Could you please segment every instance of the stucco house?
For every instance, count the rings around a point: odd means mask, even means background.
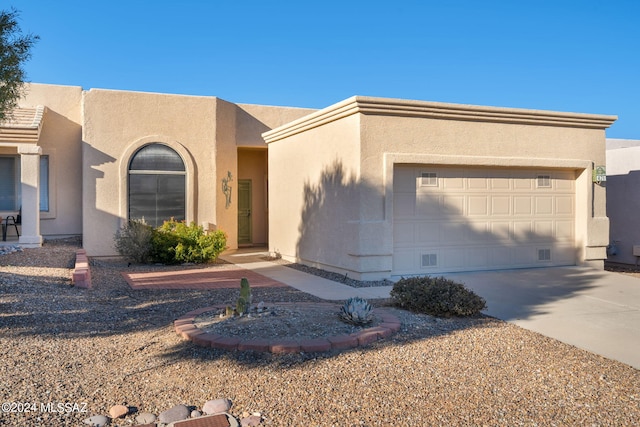
[[[463,105],[355,96],[321,110],[231,103],[217,98],[92,89],[76,87],[33,84],[12,121],[0,125],[0,215],[5,216],[22,208],[22,245],[40,245],[44,237],[80,235],[89,256],[114,256],[113,234],[127,219],[143,217],[154,225],[171,216],[226,231],[230,248],[246,245],[267,246],[273,254],[362,279],[374,279],[402,275],[565,265],[591,265],[602,269],[609,240],[609,222],[606,216],[605,187],[592,181],[593,166],[605,164],[605,131],[617,118],[613,116]]]
[[[606,143],[607,201],[607,214],[610,219],[610,246],[608,252],[608,261],[626,264],[634,264],[639,261],[640,253],[640,230],[637,213],[640,208],[640,199],[636,196],[640,183],[640,140],[618,139],[607,139]]]

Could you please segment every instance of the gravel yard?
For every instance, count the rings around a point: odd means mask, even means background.
[[[90,415],[107,415],[110,407],[119,403],[156,414],[179,404],[200,408],[208,399],[227,398],[234,402],[230,412],[238,417],[244,412],[261,412],[264,425],[297,426],[557,425],[640,426],[640,371],[492,318],[442,320],[393,309],[403,323],[401,330],[387,340],[339,354],[300,354],[280,356],[263,353],[233,353],[198,347],[175,334],[172,320],[196,308],[233,302],[239,291],[231,289],[203,291],[175,290],[131,290],[119,272],[165,267],[128,267],[126,263],[99,261],[92,268],[93,290],[71,287],[70,280],[77,242],[47,242],[44,247],[0,256],[0,401],[17,404],[1,407],[0,426],[80,426]],[[320,301],[314,297],[289,288],[255,288],[253,301]],[[111,422],[113,426],[134,426],[132,415]],[[27,414],[17,403],[35,404]],[[57,413],[58,403],[70,404]]]

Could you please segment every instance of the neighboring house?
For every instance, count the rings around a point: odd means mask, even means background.
[[[5,185],[0,186],[0,216],[23,207],[22,244],[39,245],[43,236],[83,235],[83,245],[90,256],[114,256],[113,234],[129,218],[142,218],[155,225],[171,216],[228,232],[228,246],[267,245],[273,254],[364,279],[458,271],[587,264],[602,268],[609,239],[604,186],[592,183],[593,166],[605,164],[605,131],[617,118],[612,116],[473,106],[355,96],[319,111],[305,109],[230,103],[219,98],[143,93],[33,84],[13,123],[0,126],[0,174]]]
[[[607,214],[610,219],[610,245],[608,253],[608,261],[629,264],[634,264],[639,260],[634,253],[634,246],[639,246],[635,252],[640,257],[640,229],[638,220],[640,208],[640,198],[636,197],[640,187],[640,140],[614,139],[607,139],[606,143],[607,201]]]

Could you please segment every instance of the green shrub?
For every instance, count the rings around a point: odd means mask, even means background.
[[[152,239],[152,258],[155,262],[159,262],[167,264],[178,263],[202,263],[215,260],[226,247],[226,234],[220,230],[212,232],[205,233],[204,229],[193,222],[188,225],[183,221],[177,221],[173,220],[165,221],[163,225],[154,231]]]
[[[482,310],[486,308],[486,301],[460,283],[441,277],[425,277],[404,278],[395,283],[390,293],[393,303],[398,306],[409,310],[441,317],[458,316],[471,316],[476,315]]]
[[[116,250],[123,256],[132,261],[140,263],[151,261],[165,264],[188,263],[203,263],[215,260],[226,247],[226,233],[219,231],[206,233],[202,227],[192,223],[188,225],[184,222],[172,220],[166,222],[160,227],[155,229],[141,221],[130,221],[116,233],[114,238]]]
[[[163,231],[159,228],[153,230],[152,241],[152,249],[150,255],[150,257],[153,262],[165,264],[173,264],[178,263],[175,258],[175,247],[180,243],[180,239],[175,233]]]
[[[142,221],[132,220],[117,231],[114,237],[114,245],[117,252],[128,260],[139,263],[147,262],[150,259],[152,251],[152,242],[153,228]]]

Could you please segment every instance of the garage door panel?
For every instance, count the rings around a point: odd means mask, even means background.
[[[407,192],[413,195],[416,190],[416,182],[417,178],[414,170],[405,168],[397,168],[394,171],[394,194],[398,188],[398,192]]]
[[[575,248],[571,245],[567,244],[568,245],[557,245],[554,250],[553,259],[554,264],[573,263],[576,257],[576,252]]]
[[[416,198],[415,194],[409,193],[402,193],[398,194],[394,194],[394,217],[406,217],[410,218],[415,216]]]
[[[573,178],[571,178],[568,174],[564,174],[559,177],[560,178],[555,180],[555,188],[558,190],[562,191],[573,192],[575,187],[574,182],[575,182]]]
[[[465,224],[460,224],[461,229],[465,230],[465,242],[470,245],[477,244],[483,245],[486,243],[491,242],[492,236],[490,225],[489,221],[482,221],[472,220]]]
[[[479,269],[486,268],[489,262],[489,255],[485,248],[470,248],[465,251],[466,260],[466,265],[475,269]]]
[[[499,241],[511,241],[513,237],[511,229],[512,229],[510,221],[493,221],[490,223],[491,235]]]
[[[475,177],[471,177],[467,178],[467,188],[470,190],[485,190],[489,187],[488,180],[485,176],[477,176]]]
[[[441,272],[575,264],[575,173],[568,171],[543,170],[442,167],[417,165],[413,166],[396,166],[394,173],[394,274],[433,274]]]
[[[533,231],[533,225],[532,221],[513,221],[513,240],[520,241],[526,241],[532,237]]]
[[[415,233],[419,241],[426,245],[434,245],[436,246],[440,244],[441,237],[440,236],[440,227],[438,223],[419,223],[417,226],[418,231]]]
[[[494,216],[499,215],[511,215],[511,196],[491,196],[491,209],[490,214]]]
[[[434,195],[418,194],[416,198],[415,211],[415,215],[418,217],[423,217],[428,218],[432,220],[438,218],[442,218],[444,215],[444,210],[442,204],[442,197],[438,195]]]
[[[458,223],[450,222],[443,222],[436,225],[440,231],[440,240],[441,244],[445,245],[458,244],[463,244],[468,241],[466,232],[467,228],[462,225]]]
[[[477,216],[484,216],[488,214],[489,210],[488,206],[489,196],[478,196],[474,195],[472,196],[468,196],[468,214],[470,217]]]
[[[442,214],[447,216],[447,218],[455,217],[464,215],[465,197],[461,195],[446,195],[441,197],[442,209]]]
[[[554,225],[553,221],[549,220],[545,220],[541,221],[534,221],[534,232],[532,236],[532,240],[539,241],[548,241],[553,240],[554,236]]]
[[[563,241],[574,242],[574,230],[575,230],[573,221],[567,220],[565,221],[556,221],[555,224],[555,236],[554,236],[557,241]]]
[[[556,203],[555,214],[558,215],[564,215],[572,217],[574,216],[574,208],[575,204],[574,197],[570,196],[559,196],[555,198]]]
[[[514,203],[514,207],[513,211],[514,215],[531,216],[533,213],[533,205],[531,196],[514,196],[513,199]]]
[[[539,196],[535,198],[535,215],[553,215],[553,202],[554,198],[551,196]]]
[[[395,248],[393,256],[393,264],[395,271],[400,272],[397,274],[402,274],[403,272],[406,274],[420,274],[418,273],[411,273],[409,272],[417,271],[419,267],[415,259],[415,250],[412,248],[407,249],[403,249]]]
[[[448,177],[445,175],[441,178],[443,178],[443,188],[446,190],[459,190],[464,188],[465,184],[464,182],[464,178],[458,176]]]
[[[511,179],[505,176],[506,177],[496,177],[491,179],[490,181],[491,185],[491,189],[496,190],[509,190],[511,187]]]
[[[531,190],[533,187],[533,183],[531,179],[532,178],[524,178],[520,177],[518,178],[514,178],[513,181],[513,186],[514,190]]]
[[[416,237],[415,228],[416,224],[412,223],[399,223],[395,224],[393,232],[395,245],[399,247],[402,246],[406,247],[407,246],[411,247],[415,245],[415,235]]]

